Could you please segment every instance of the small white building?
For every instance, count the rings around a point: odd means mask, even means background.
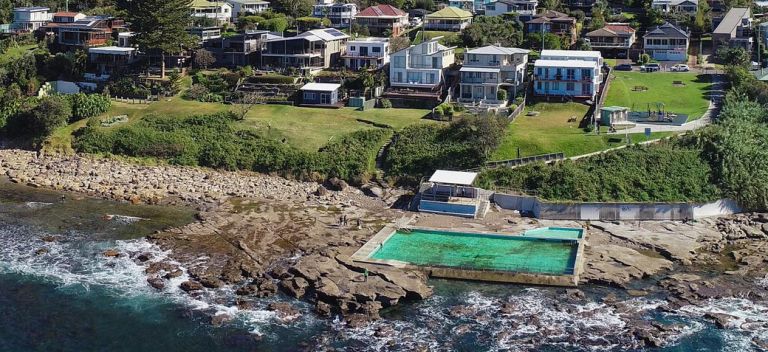
[[[133,46],[132,39],[135,35],[135,33],[131,32],[122,32],[118,34],[118,45],[116,46],[123,47],[131,47]]]
[[[528,21],[535,15],[538,4],[538,0],[496,0],[484,5],[486,16],[500,16],[505,14],[514,13],[519,15],[521,21]]]
[[[367,37],[369,38],[360,38],[348,41],[346,45],[346,50],[342,57],[345,67],[349,68],[353,70],[358,70],[364,68],[373,68],[377,69],[382,67],[390,62],[390,53],[389,55],[390,45],[389,38]]]
[[[10,29],[17,31],[34,31],[45,25],[52,20],[52,15],[47,7],[19,7],[13,9],[13,21]]]
[[[542,50],[541,58],[534,63],[534,94],[538,96],[589,99],[594,99],[599,90],[602,78],[601,68],[603,64],[603,60],[599,51]]]
[[[686,61],[690,41],[690,37],[689,33],[669,23],[664,24],[653,28],[649,28],[643,38],[644,49],[645,53],[649,54],[653,59],[661,61]]]
[[[525,78],[525,72],[528,61],[528,55],[531,50],[494,46],[487,46],[479,48],[471,49],[465,52],[463,66],[460,71],[460,87],[459,102],[465,104],[474,104],[479,103],[501,107],[506,106],[509,99],[514,97],[518,90],[522,89]],[[500,90],[508,91],[504,99],[498,99]]]
[[[232,12],[231,17],[233,22],[237,22],[238,16],[243,15],[253,15],[261,13],[268,10],[270,5],[269,1],[259,0],[226,0],[232,7]]]
[[[341,85],[334,83],[322,83],[310,82],[300,88],[301,94],[301,100],[300,105],[305,106],[335,106],[342,107],[339,105],[340,95],[340,91]]]
[[[420,185],[418,198],[419,198],[418,208],[420,212],[428,212],[472,218],[479,218],[484,216],[488,209],[489,202],[480,198],[480,190],[473,185],[478,173],[444,170],[436,170],[429,180]]]
[[[691,15],[697,14],[698,6],[698,0],[653,0],[651,4],[651,8],[658,10],[664,13],[685,13]]]
[[[444,46],[437,41],[443,37],[436,37],[432,39],[409,47],[392,54],[390,68],[390,86],[394,87],[409,88],[421,88],[434,89],[440,86],[444,78],[444,70],[455,62],[454,48]]]

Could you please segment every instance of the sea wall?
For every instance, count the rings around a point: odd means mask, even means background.
[[[104,198],[153,204],[179,201],[183,203],[194,204],[219,201],[231,197],[245,197],[296,200],[305,199],[319,188],[316,183],[298,182],[279,177],[249,172],[230,172],[194,167],[185,167],[165,165],[155,166],[145,166],[114,159],[79,155],[69,156],[54,155],[50,156],[38,155],[34,152],[12,149],[0,150],[0,174],[8,176],[11,181],[27,185],[88,194]]]
[[[737,213],[742,210],[734,200],[723,199],[708,203],[699,204],[654,202],[644,203],[618,202],[614,203],[588,202],[548,202],[532,196],[503,194],[494,192],[493,201],[501,208],[531,213],[537,218],[552,220],[602,220],[606,221],[625,220],[672,220],[676,221],[706,217],[728,215]]]

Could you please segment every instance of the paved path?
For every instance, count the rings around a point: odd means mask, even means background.
[[[652,132],[681,132],[694,130],[706,126],[712,122],[712,116],[719,112],[720,103],[725,94],[723,76],[719,74],[713,75],[712,84],[713,88],[710,92],[710,103],[708,108],[701,118],[686,123],[682,125],[666,125],[658,124],[636,123],[634,127],[610,133],[610,134],[644,133],[646,128],[650,128]]]

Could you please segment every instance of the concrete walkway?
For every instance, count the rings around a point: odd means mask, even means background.
[[[709,125],[712,121],[712,116],[718,113],[721,101],[725,94],[724,88],[725,83],[721,74],[714,74],[712,81],[712,89],[710,92],[710,101],[708,109],[699,119],[688,122],[682,125],[667,125],[659,124],[637,123],[631,128],[607,133],[610,134],[617,134],[621,135],[631,133],[644,133],[646,128],[650,128],[652,132],[678,132],[691,131]]]

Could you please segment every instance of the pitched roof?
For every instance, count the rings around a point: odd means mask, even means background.
[[[438,18],[455,18],[460,19],[469,18],[473,17],[472,13],[456,7],[446,7],[438,11],[427,15],[426,16],[427,19]]]
[[[687,33],[671,24],[668,22],[662,25],[655,27],[651,29],[646,33],[644,37],[648,37],[679,38],[688,38],[689,36]]]
[[[340,84],[332,83],[321,83],[311,82],[306,84],[299,89],[302,91],[333,91],[338,89],[342,86]]]
[[[636,31],[627,24],[609,24],[601,28],[587,33],[586,36],[612,37],[630,36]]]
[[[466,53],[471,54],[490,54],[503,55],[522,54],[526,54],[531,51],[527,49],[514,48],[508,47],[503,47],[490,45],[486,46],[467,50]]]
[[[742,18],[749,17],[751,16],[749,8],[731,8],[724,17],[720,23],[712,33],[728,34],[732,33],[737,26],[741,23]]]
[[[407,16],[407,13],[391,5],[376,5],[367,8],[357,14],[356,17],[400,17]]]
[[[552,10],[547,10],[543,12],[535,15],[532,17],[537,18],[541,17],[554,18],[567,17],[569,16],[564,13]]]

